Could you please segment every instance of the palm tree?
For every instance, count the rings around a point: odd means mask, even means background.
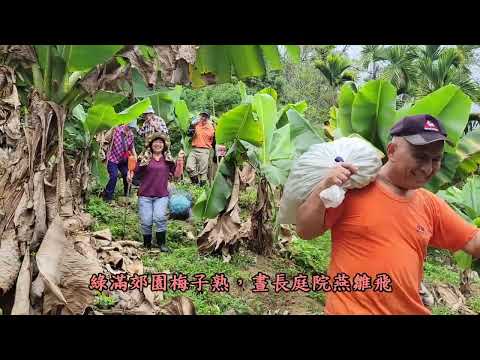
[[[380,67],[378,63],[384,59],[384,54],[385,50],[384,46],[380,45],[363,45],[361,52],[361,57],[360,61],[363,68],[368,71],[371,66],[372,70],[369,71],[370,79],[376,79],[379,71],[380,71]]]
[[[381,77],[390,81],[397,89],[397,94],[409,94],[412,89],[413,84],[416,82],[417,74],[415,63],[416,56],[415,47],[407,45],[396,45],[385,48],[382,57],[387,63],[386,67],[383,70]]]
[[[480,88],[476,81],[472,79],[470,71],[466,62],[466,56],[468,58],[473,50],[463,47],[444,47],[428,45],[419,48],[417,52],[418,57],[417,64],[419,72],[418,86],[416,92],[417,96],[424,96],[448,84],[454,84],[460,87],[463,92],[471,97],[477,103],[480,99]]]
[[[331,86],[336,89],[346,82],[355,80],[355,75],[351,72],[346,70],[352,66],[352,64],[346,56],[339,54],[333,53],[327,56],[326,60],[319,60],[315,61],[315,66],[323,75]]]

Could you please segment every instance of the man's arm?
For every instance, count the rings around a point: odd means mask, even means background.
[[[464,248],[464,251],[470,254],[474,257],[480,259],[480,229],[478,230],[474,236],[466,245]]]
[[[305,202],[300,205],[297,210],[296,223],[296,232],[303,240],[310,240],[325,233],[324,225],[325,207],[319,196],[320,192],[327,188],[325,181],[321,181],[305,201]]]
[[[342,164],[332,169],[328,176],[317,185],[309,196],[297,209],[296,228],[297,233],[303,240],[309,240],[321,235],[325,232],[324,223],[325,211],[325,207],[319,195],[322,191],[333,185],[341,185],[351,177],[358,169],[351,164],[343,163]]]

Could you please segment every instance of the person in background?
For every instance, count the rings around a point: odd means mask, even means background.
[[[136,158],[137,156],[134,144],[134,134],[132,130],[136,128],[136,121],[134,121],[129,124],[119,126],[114,129],[109,149],[107,153],[107,170],[109,174],[109,180],[103,193],[103,197],[105,201],[110,202],[112,201],[116,185],[119,171],[123,180],[124,188],[124,196],[128,196],[128,184],[127,180],[128,170],[128,158],[132,155]]]
[[[135,173],[138,173],[141,179],[140,187],[138,193],[139,214],[141,227],[143,235],[144,245],[148,250],[152,247],[153,225],[155,225],[156,238],[157,245],[162,252],[170,252],[169,248],[166,246],[167,236],[167,219],[169,196],[168,182],[175,169],[175,163],[167,158],[166,155],[169,145],[168,137],[163,133],[154,133],[147,138],[146,147],[149,148],[151,156],[140,155]],[[132,176],[129,176],[128,182],[132,182]]]
[[[174,179],[177,181],[179,181],[183,179],[183,175],[185,162],[185,152],[182,150],[180,150],[176,161],[176,166],[174,174]]]
[[[161,117],[155,115],[153,108],[149,107],[144,114],[144,122],[142,126],[139,130],[139,135],[145,138],[145,139],[149,136],[155,133],[163,133],[167,135],[169,134],[169,132],[165,122]]]
[[[213,146],[215,133],[215,129],[210,119],[210,114],[205,111],[200,114],[200,118],[192,123],[189,129],[188,135],[193,137],[192,142],[192,149],[187,160],[186,169],[193,183],[203,186],[208,178],[208,167],[210,155],[210,152]]]
[[[154,134],[165,134],[168,138],[169,131],[164,120],[159,116],[156,115],[152,107],[151,106],[144,112],[143,117],[144,121],[141,127],[138,131],[139,135],[143,137],[145,140]],[[140,186],[140,174],[135,173],[132,182],[135,187]],[[150,157],[151,155],[150,150],[148,146],[146,146],[143,155],[145,157]],[[165,155],[168,160],[172,159],[169,148]]]

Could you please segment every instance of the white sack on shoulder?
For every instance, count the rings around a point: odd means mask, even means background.
[[[362,188],[366,186],[374,180],[382,165],[381,156],[378,150],[365,140],[354,137],[348,137],[329,142],[312,145],[296,162],[290,173],[286,183],[280,205],[279,218],[279,224],[296,224],[296,211],[299,205],[307,198],[314,188],[326,175],[331,169],[339,164],[334,158],[341,157],[345,162],[356,166],[358,170],[356,174],[352,175],[341,187],[336,185],[330,187],[320,193],[320,197],[327,208],[339,206],[344,199],[346,190]]]

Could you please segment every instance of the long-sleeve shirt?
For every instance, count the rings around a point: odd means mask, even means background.
[[[156,117],[152,120],[148,122],[146,121],[143,125],[138,131],[141,136],[146,137],[151,134],[157,132],[159,132],[164,133],[168,135],[168,129],[164,120],[157,116],[154,116]]]
[[[113,135],[112,140],[112,144],[110,149],[107,155],[107,160],[117,164],[122,160],[126,160],[128,159],[123,157],[124,153],[128,151],[133,151],[134,137],[131,131],[126,132],[127,126],[123,125],[116,128]]]
[[[175,168],[175,162],[165,161],[164,157],[157,161],[153,157],[146,166],[137,165],[136,171],[142,179],[138,194],[139,196],[148,197],[164,197],[169,195],[168,188],[168,184],[169,174],[173,175]]]

